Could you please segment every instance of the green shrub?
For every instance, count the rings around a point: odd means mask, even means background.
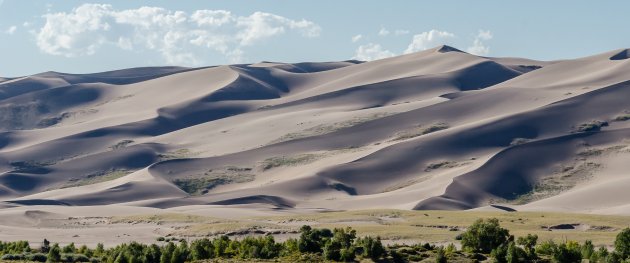
[[[537,245],[535,249],[536,253],[542,255],[546,255],[551,256],[557,248],[557,244],[551,240],[547,240],[549,241],[544,241]]]
[[[500,263],[505,263],[507,262],[506,259],[508,251],[508,247],[504,244],[502,244],[492,249],[490,255],[493,259],[493,262]]]
[[[538,238],[538,236],[529,234],[527,236],[523,237],[519,237],[517,240],[517,244],[523,246],[525,252],[528,259],[534,259],[536,258],[536,254],[535,249]]]
[[[510,263],[512,263],[529,262],[527,256],[526,252],[521,248],[517,246],[514,242],[509,242],[509,243],[507,247],[505,262]]]
[[[347,229],[339,228],[334,229],[332,238],[328,239],[324,247],[323,252],[326,259],[337,261],[353,261],[355,257],[355,252],[354,241],[356,237],[356,231],[348,227]]]
[[[581,252],[579,246],[574,246],[570,243],[564,243],[557,246],[552,255],[554,262],[561,263],[577,263],[581,262],[582,257],[581,256]]]
[[[575,131],[578,132],[591,132],[600,131],[602,127],[604,127],[608,126],[608,122],[604,121],[595,120],[587,123],[583,123],[577,126]]]
[[[46,254],[40,253],[33,253],[31,254],[27,254],[26,256],[26,260],[30,261],[39,262],[45,262],[47,261],[47,257]]]
[[[462,234],[462,247],[471,251],[477,252],[488,253],[503,244],[505,244],[509,236],[509,230],[500,227],[498,219],[493,218],[487,220],[479,219],[472,224],[467,231]]]
[[[50,249],[48,254],[47,257],[47,262],[61,262],[61,249],[57,243],[55,243]]]
[[[369,258],[375,261],[385,256],[386,252],[385,248],[382,244],[380,237],[374,238],[370,236],[362,238],[358,238],[356,241],[357,253],[362,255],[365,258]]]
[[[445,263],[447,262],[447,258],[445,250],[444,251],[443,247],[438,247],[436,250],[435,262],[438,263]]]
[[[7,260],[11,261],[12,260],[25,260],[26,258],[24,254],[5,254],[0,257],[1,260]]]
[[[614,243],[615,251],[619,253],[624,259],[630,256],[630,228],[625,228],[618,234],[617,235]]]
[[[300,237],[298,241],[298,245],[299,251],[303,253],[307,252],[314,253],[322,252],[322,249],[327,242],[327,240],[331,238],[334,234],[328,229],[313,229],[307,225],[303,225],[300,230]]]

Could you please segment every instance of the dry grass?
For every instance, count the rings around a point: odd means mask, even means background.
[[[288,141],[304,138],[326,134],[334,132],[342,129],[347,128],[378,119],[391,115],[393,113],[385,112],[380,113],[376,113],[368,116],[352,118],[352,119],[340,122],[336,122],[331,124],[323,124],[312,127],[298,132],[290,133],[284,135],[279,138],[268,143],[269,144],[273,144]]]
[[[498,218],[502,226],[510,230],[516,237],[528,234],[537,234],[542,241],[550,239],[561,241],[566,239],[580,241],[591,240],[597,245],[611,245],[618,231],[628,226],[630,217],[601,215],[536,212],[498,212],[476,211],[418,211],[396,210],[362,210],[358,211],[330,212],[310,214],[244,218],[231,220],[197,216],[189,217],[185,215],[153,215],[118,218],[114,222],[138,222],[162,224],[180,224],[171,236],[188,237],[210,236],[229,233],[239,235],[274,233],[295,233],[304,224],[320,227],[332,228],[350,226],[355,229],[359,235],[379,235],[388,243],[430,242],[435,243],[457,243],[455,237],[460,234],[478,218]],[[562,224],[579,224],[586,227],[571,230],[557,230],[549,231],[547,227]]]
[[[436,123],[428,126],[424,126],[420,125],[418,127],[408,130],[397,133],[394,138],[390,141],[395,141],[411,139],[417,137],[431,133],[449,128],[449,125],[445,123]]]

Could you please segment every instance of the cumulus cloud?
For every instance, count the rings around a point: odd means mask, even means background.
[[[442,44],[447,44],[451,43],[455,36],[454,34],[446,31],[441,31],[433,29],[427,32],[423,32],[419,34],[413,35],[412,41],[404,52],[405,54],[428,49],[436,46]]]
[[[379,31],[378,34],[380,36],[386,36],[390,34],[390,31],[385,28],[382,27]]]
[[[489,30],[485,31],[483,30],[479,30],[479,31],[473,42],[472,46],[471,46],[467,48],[467,52],[476,55],[484,56],[489,54],[490,50],[490,48],[483,42],[492,39],[493,36]]]
[[[5,33],[10,35],[14,34],[17,30],[17,26],[10,26],[6,31],[5,29]]]
[[[175,11],[157,7],[141,7],[136,9],[118,10],[107,4],[83,4],[70,12],[50,13],[44,15],[45,23],[37,32],[37,45],[41,51],[49,54],[70,57],[91,55],[104,45],[110,45],[125,50],[140,48],[156,51],[169,63],[181,65],[197,65],[203,62],[200,58],[209,50],[217,52],[233,62],[239,62],[244,56],[244,48],[283,34],[292,33],[308,38],[320,36],[321,26],[307,20],[296,20],[265,12],[256,12],[248,16],[239,16],[225,10],[196,10],[191,14],[181,11]]]
[[[353,36],[351,39],[353,43],[354,43],[362,39],[364,37],[360,34]]]
[[[390,51],[385,49],[379,44],[370,43],[368,44],[359,46],[356,51],[355,56],[352,58],[355,59],[364,61],[368,61],[386,58],[395,56],[396,54]]]

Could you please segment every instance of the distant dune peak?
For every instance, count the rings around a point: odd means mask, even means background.
[[[459,52],[466,53],[454,47],[446,45],[442,45],[438,47],[437,46],[436,51],[441,53],[454,52]]]
[[[630,49],[625,49],[616,54],[611,57],[610,56],[610,60],[624,60],[629,58],[630,56]]]

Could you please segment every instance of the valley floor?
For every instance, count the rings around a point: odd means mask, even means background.
[[[232,208],[205,206],[180,207],[175,209],[153,209],[118,205],[114,206],[84,207],[43,206],[11,208],[0,210],[0,240],[7,241],[26,240],[33,244],[39,244],[44,238],[62,244],[72,243],[94,246],[98,243],[104,243],[106,247],[133,241],[159,244],[169,240],[194,239],[224,235],[237,239],[244,236],[272,234],[278,241],[297,236],[299,228],[304,224],[319,228],[352,227],[361,235],[382,236],[384,244],[398,244],[426,242],[437,244],[459,243],[456,239],[475,219],[497,217],[504,228],[517,237],[527,234],[537,234],[541,240],[553,239],[557,241],[570,240],[581,241],[592,240],[595,245],[611,246],[617,233],[628,225],[629,216],[539,212],[509,212],[496,210],[492,211],[488,208],[470,211],[418,211],[396,210],[318,211],[289,212],[275,209],[265,209],[248,207]]]

